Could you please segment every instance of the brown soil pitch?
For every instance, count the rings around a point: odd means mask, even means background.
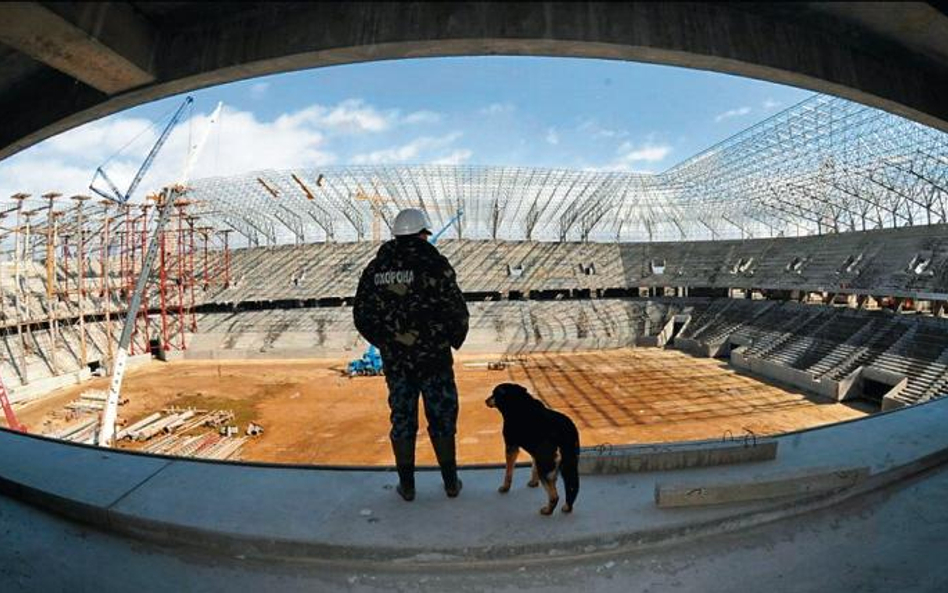
[[[498,382],[522,383],[551,407],[569,415],[578,426],[583,446],[717,439],[728,433],[741,437],[747,429],[759,435],[773,434],[860,417],[867,413],[858,406],[842,404],[775,387],[737,373],[721,361],[691,357],[675,350],[640,349],[526,355],[503,371],[487,370],[488,356],[460,357],[455,369],[461,399],[458,438],[459,463],[503,462],[502,417],[483,403]],[[340,374],[346,361],[308,360],[300,361],[185,362],[157,363],[128,373],[122,393],[131,401],[120,409],[120,416],[132,422],[168,406],[197,406],[208,409],[233,409],[242,431],[250,419],[262,425],[266,432],[245,445],[241,459],[268,462],[314,464],[391,465],[386,384],[381,377],[347,379]],[[19,412],[20,419],[35,432],[47,432],[62,423],[61,408],[87,389],[108,389],[107,377],[59,391]],[[424,431],[424,416],[421,412],[417,462],[430,465],[436,461]]]

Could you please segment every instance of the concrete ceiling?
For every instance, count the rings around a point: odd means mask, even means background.
[[[181,92],[255,76],[328,65],[397,58],[467,55],[520,55],[594,57],[661,63],[743,75],[842,96],[948,131],[948,17],[942,7],[922,2],[894,3],[485,3],[55,2],[0,2],[0,104],[6,124],[0,128],[0,159],[55,134],[122,109]]]

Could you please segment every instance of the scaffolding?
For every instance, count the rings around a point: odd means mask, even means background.
[[[146,249],[157,223],[156,208],[152,203],[122,205],[81,195],[66,196],[53,192],[38,196],[15,194],[0,210],[0,376],[14,386],[85,369],[110,368],[115,358],[117,341],[135,283],[141,272]],[[187,349],[189,337],[196,329],[196,310],[203,291],[230,283],[229,229],[220,229],[196,216],[194,202],[183,195],[174,204],[170,219],[161,235],[158,262],[148,273],[149,280],[140,307],[131,313],[135,316],[134,335],[129,347],[130,355]]]

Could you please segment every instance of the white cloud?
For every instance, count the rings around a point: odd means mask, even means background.
[[[553,145],[558,145],[559,141],[559,137],[557,131],[551,127],[547,131],[545,138],[546,142]]]
[[[666,156],[672,152],[672,147],[666,144],[657,144],[650,142],[637,146],[629,142],[624,142],[616,149],[616,158],[605,166],[587,167],[587,170],[635,172],[644,173],[655,173],[650,168],[642,168],[642,164],[655,164],[664,160]]]
[[[602,127],[595,119],[586,119],[577,126],[577,130],[596,139],[601,138],[622,138],[628,136],[628,132],[624,130],[619,130]]]
[[[253,99],[262,99],[266,95],[269,88],[270,84],[269,82],[259,82],[254,84],[250,88],[249,93]]]
[[[160,129],[155,127],[150,121],[140,118],[109,118],[109,119],[96,121],[52,138],[41,145],[43,150],[56,154],[72,154],[81,155],[86,158],[104,160],[124,148],[144,158],[148,148],[157,140]]]
[[[347,134],[378,133],[390,130],[395,126],[437,123],[441,118],[440,114],[426,110],[416,111],[403,116],[399,110],[379,110],[360,99],[347,99],[332,107],[316,104],[291,114],[285,114],[278,119],[278,123],[290,126],[306,123],[330,134]]]
[[[479,113],[483,115],[493,116],[510,113],[515,110],[515,106],[508,102],[503,103],[493,103],[479,110]]]
[[[751,111],[750,107],[743,106],[735,109],[729,110],[716,116],[714,120],[717,123],[730,118],[742,116],[749,114]]]
[[[624,142],[617,150],[623,160],[630,162],[640,161],[655,162],[663,160],[672,149],[666,145],[654,145],[650,144],[640,147],[636,147],[629,142]]]
[[[352,159],[352,164],[391,164],[398,163],[402,164],[418,162],[425,153],[430,154],[439,149],[445,148],[461,136],[461,132],[454,132],[440,137],[419,137],[403,145],[362,154],[355,155]],[[464,151],[454,151],[455,159],[462,155],[455,154]],[[465,158],[471,157],[469,153]]]
[[[225,108],[221,124],[211,131],[204,149],[191,174],[192,179],[217,175],[227,175],[268,168],[287,168],[332,164],[338,159],[326,146],[325,134],[303,119],[291,116],[267,122],[258,120],[252,113]],[[115,117],[76,128],[18,154],[0,163],[0,197],[21,191],[38,195],[52,190],[66,194],[89,193],[88,185],[96,168],[131,138],[151,124],[135,118]],[[180,179],[190,143],[201,135],[201,131],[207,124],[207,114],[198,114],[176,126],[135,194],[138,198]],[[151,132],[140,137],[104,166],[109,176],[121,190],[126,188],[158,135]]]
[[[473,154],[472,150],[466,149],[457,149],[446,155],[436,158],[430,162],[433,164],[444,165],[458,165],[468,161]]]
[[[285,113],[270,121],[261,121],[251,112],[225,108],[221,121],[210,134],[202,155],[191,172],[191,178],[234,174],[269,168],[279,169],[325,165],[337,162],[338,157],[330,147],[331,139],[343,136],[375,134],[403,125],[407,126],[438,123],[442,116],[434,111],[420,110],[405,114],[398,110],[381,110],[358,99],[351,99],[329,106],[315,104],[293,112]],[[52,190],[66,194],[89,193],[88,185],[96,168],[115,155],[105,167],[110,178],[122,189],[126,188],[158,136],[164,121],[155,125],[146,119],[117,115],[73,129],[16,155],[0,163],[0,197],[22,191],[38,195]],[[180,178],[190,143],[200,136],[209,114],[197,114],[176,126],[136,193],[140,197]],[[458,150],[446,155],[431,154],[455,140],[458,134],[440,138],[425,139],[415,147],[377,151],[376,161],[419,158],[422,154],[461,161],[471,157]],[[250,88],[252,94],[256,87],[270,83],[259,83]]]
[[[781,106],[782,104],[781,102],[768,98],[763,102],[762,107],[765,110],[770,110],[775,109]]]
[[[394,124],[397,114],[393,113],[384,113],[358,99],[348,99],[333,107],[328,107],[316,104],[296,112],[282,115],[276,120],[276,124],[281,127],[290,128],[302,125],[308,125],[334,133],[350,133],[379,132],[387,130]]]
[[[44,157],[29,159],[17,158],[18,155],[6,160],[0,167],[0,198],[5,200],[14,193],[23,192],[38,196],[50,191],[57,191],[65,195],[88,194],[87,187],[91,179],[93,169],[77,166],[52,157]]]
[[[441,121],[442,117],[441,115],[435,112],[425,110],[421,110],[409,114],[402,119],[402,123],[411,125],[416,124],[426,124],[437,123]]]

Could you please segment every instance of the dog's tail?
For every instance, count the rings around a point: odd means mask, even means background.
[[[573,441],[570,445],[562,447],[560,452],[561,456],[560,471],[564,481],[566,500],[567,505],[572,506],[578,495],[579,487],[578,459],[580,451],[579,434],[574,430],[574,437]]]

